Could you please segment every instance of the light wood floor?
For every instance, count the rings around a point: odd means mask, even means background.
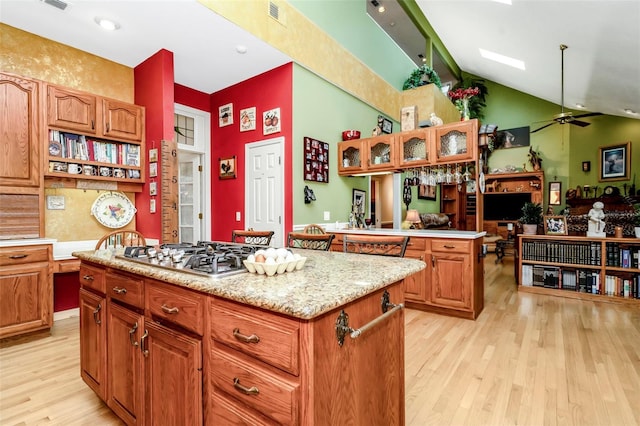
[[[406,425],[640,425],[640,308],[613,304],[588,302],[517,292],[513,283],[513,262],[495,266],[491,255],[485,262],[485,309],[475,322],[410,310],[406,310]],[[57,321],[50,336],[9,339],[0,343],[0,425],[120,425],[119,421],[80,379],[78,326],[77,319]]]

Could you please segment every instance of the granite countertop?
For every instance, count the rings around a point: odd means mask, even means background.
[[[437,238],[454,239],[476,239],[481,238],[487,233],[484,231],[470,231],[448,230],[411,229],[406,230],[402,229],[380,228],[363,229],[361,228],[349,228],[339,229],[335,229],[329,230],[326,232],[345,234],[381,235],[408,236]]]
[[[114,257],[112,252],[107,250],[75,252],[72,255],[81,259],[210,294],[253,306],[303,319],[311,319],[373,292],[425,268],[425,263],[414,259],[324,251],[292,249],[293,253],[299,253],[307,258],[303,269],[271,277],[264,275],[245,273],[218,278],[160,268]]]

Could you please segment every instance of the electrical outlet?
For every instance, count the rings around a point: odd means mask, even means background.
[[[237,222],[241,221],[241,212],[237,211],[235,215],[236,217],[236,221],[239,221]]]
[[[330,211],[324,211],[324,219],[325,221],[329,221],[330,219]]]

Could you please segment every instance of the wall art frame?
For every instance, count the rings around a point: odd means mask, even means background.
[[[329,183],[329,144],[325,142],[319,141],[309,137],[304,137],[304,146],[303,153],[304,157],[303,164],[304,169],[303,172],[304,180],[309,181],[325,183]]]
[[[423,185],[419,185],[418,188],[418,199],[428,200],[435,201],[436,199],[436,186]]]
[[[352,191],[352,209],[354,213],[358,213],[365,214],[366,196],[366,191],[354,188]]]
[[[236,179],[236,156],[229,157],[219,158],[219,179]]]
[[[560,205],[561,203],[561,182],[557,181],[553,181],[555,182],[549,182],[549,195],[548,204],[551,205]]]
[[[630,150],[631,146],[630,142],[626,142],[619,144],[599,147],[599,155],[598,159],[599,163],[599,175],[598,180],[601,182],[629,180],[630,172],[630,162],[631,154]]]

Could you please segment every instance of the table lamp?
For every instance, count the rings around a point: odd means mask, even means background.
[[[415,224],[421,222],[420,216],[417,210],[413,209],[407,210],[407,214],[405,220],[406,221],[412,224],[410,228],[412,229],[416,228]]]

